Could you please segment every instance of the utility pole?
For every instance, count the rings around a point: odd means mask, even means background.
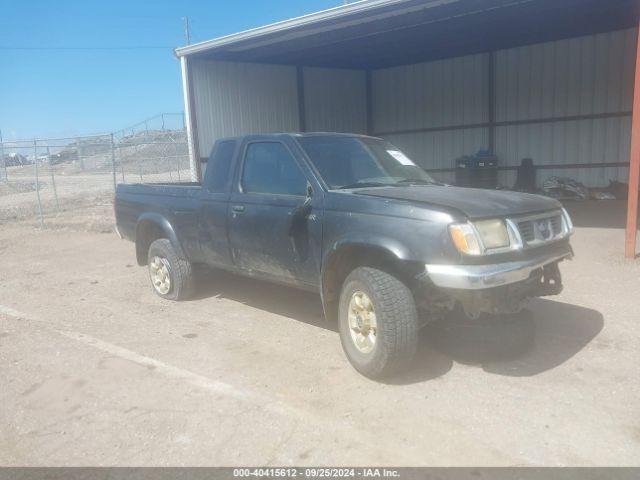
[[[190,45],[191,44],[190,39],[189,20],[188,16],[184,16],[186,17],[183,17],[184,30],[184,34],[186,45]]]

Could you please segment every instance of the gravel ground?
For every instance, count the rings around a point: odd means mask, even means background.
[[[5,223],[0,230],[0,465],[56,466],[63,465],[319,465],[567,465],[640,465],[640,325],[638,321],[640,264],[622,259],[623,233],[619,203],[572,206],[578,227],[573,241],[577,259],[562,265],[566,289],[561,296],[533,301],[527,313],[508,323],[454,319],[424,330],[414,369],[386,384],[371,381],[354,372],[343,355],[334,326],[324,323],[318,296],[213,272],[201,272],[196,299],[182,303],[164,302],[151,292],[146,271],[136,266],[133,245],[111,234],[108,204],[54,218],[43,231],[31,223]]]

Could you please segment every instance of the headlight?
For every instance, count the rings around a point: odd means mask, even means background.
[[[489,220],[474,222],[476,228],[480,235],[483,244],[486,249],[504,248],[510,245],[509,235],[504,221],[499,219],[493,219]]]
[[[510,246],[511,242],[507,227],[504,221],[499,219],[493,219],[474,222],[474,224],[468,223],[453,224],[449,226],[450,233],[454,244],[458,250],[463,254],[477,256],[486,254],[486,250],[505,248]]]
[[[482,255],[482,250],[474,229],[470,223],[462,223],[460,224],[453,224],[449,226],[450,233],[454,244],[461,253],[469,255]]]

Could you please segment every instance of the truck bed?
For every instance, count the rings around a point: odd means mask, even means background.
[[[200,182],[185,182],[182,183],[118,184],[116,192],[115,211],[120,233],[123,237],[134,240],[136,224],[142,214],[158,213],[184,228],[188,236],[197,226],[196,216],[200,200],[202,188]]]

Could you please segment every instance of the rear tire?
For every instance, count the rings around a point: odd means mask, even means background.
[[[180,258],[172,244],[168,239],[157,239],[150,245],[148,253],[148,266],[152,287],[155,293],[162,298],[175,301],[181,301],[187,299],[192,294],[193,284],[192,265],[188,260]]]
[[[357,371],[370,378],[381,378],[408,367],[416,352],[418,337],[418,317],[413,296],[408,287],[395,277],[383,271],[367,267],[359,267],[352,272],[345,281],[341,292],[339,308],[339,330],[342,346],[348,359]]]

